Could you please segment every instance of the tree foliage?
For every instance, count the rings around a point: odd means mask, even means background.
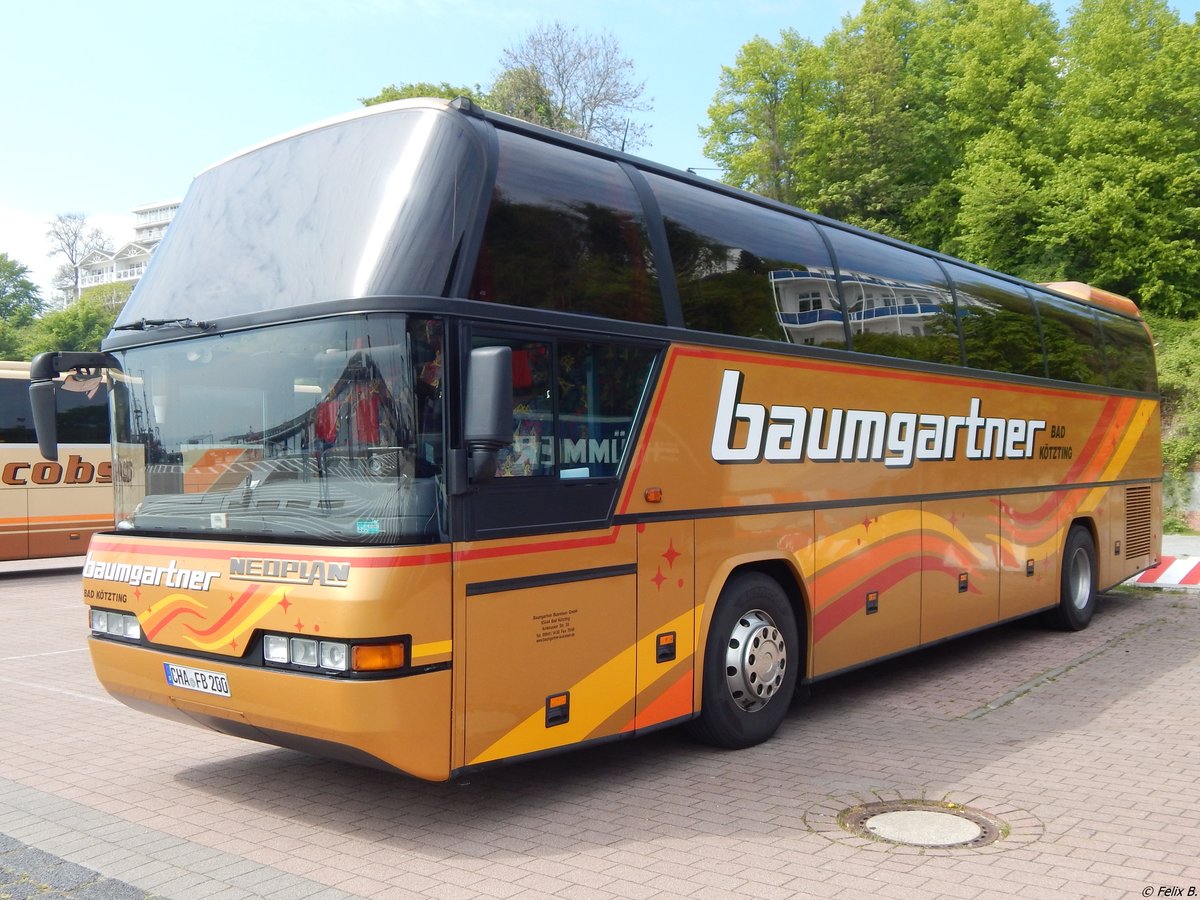
[[[376,96],[358,99],[365,107],[399,100],[429,97],[452,99],[462,96],[479,102],[484,94],[478,84],[472,88],[461,86],[454,86],[446,82],[435,83],[429,82],[417,82],[398,85],[393,84],[385,87]]]
[[[28,277],[29,269],[24,265],[9,257],[7,253],[0,252],[0,321],[11,327],[19,327],[29,324],[42,310],[43,302],[37,287]]]
[[[539,125],[619,149],[635,149],[645,143],[647,126],[634,117],[651,109],[651,103],[644,98],[644,82],[635,81],[633,61],[623,54],[615,37],[608,32],[586,33],[558,22],[539,25],[516,44],[502,51],[501,70],[488,90],[422,82],[389,85],[374,97],[359,99],[365,106],[413,97],[467,97],[482,106]]]
[[[757,37],[742,47],[733,65],[723,68],[705,127],[706,152],[724,171],[727,182],[1035,280],[1080,279],[1132,297],[1148,310],[1177,316],[1200,317],[1200,98],[1200,26],[1182,22],[1163,0],[1082,0],[1061,30],[1048,4],[1021,0],[868,0],[817,47],[787,29],[775,43]]]
[[[63,309],[45,314],[25,333],[21,342],[21,355],[27,359],[39,353],[47,351],[89,351],[98,350],[101,342],[111,329],[119,310],[98,297],[83,297]]]
[[[77,212],[57,214],[48,224],[47,236],[51,249],[48,255],[64,257],[64,266],[70,266],[72,280],[70,297],[75,299],[79,298],[79,265],[86,256],[95,250],[111,250],[112,242],[101,229],[89,227],[87,215]]]
[[[7,253],[0,252],[0,358],[9,359],[20,356],[23,335],[43,308],[43,302],[38,289],[28,277],[29,270],[26,266],[9,257]]]
[[[646,126],[633,121],[632,115],[649,109],[643,98],[644,82],[635,82],[633,61],[623,55],[615,37],[607,31],[592,34],[554,22],[539,25],[517,44],[503,50],[501,82],[507,73],[524,73],[527,78],[532,75],[545,95],[544,120],[539,124],[612,147],[632,149],[645,143]]]

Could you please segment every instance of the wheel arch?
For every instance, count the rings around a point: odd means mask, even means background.
[[[777,582],[789,600],[798,628],[800,649],[804,656],[800,670],[800,683],[811,677],[810,667],[812,658],[811,635],[812,614],[811,599],[802,575],[796,567],[795,560],[780,556],[754,556],[731,560],[721,570],[708,586],[703,614],[697,622],[695,657],[698,661],[704,661],[712,618],[720,593],[728,582],[739,574],[749,572],[761,573]],[[702,702],[702,663],[695,668],[694,691],[694,709],[698,711]]]
[[[1100,544],[1097,524],[1093,516],[1085,515],[1076,515],[1068,524],[1062,533],[1062,547],[1065,548],[1068,537],[1072,529],[1078,526],[1084,528],[1090,536],[1098,558],[1099,556]]]

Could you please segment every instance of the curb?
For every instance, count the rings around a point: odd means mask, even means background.
[[[1163,556],[1158,564],[1125,583],[1129,584],[1154,587],[1200,587],[1200,557],[1190,556]]]

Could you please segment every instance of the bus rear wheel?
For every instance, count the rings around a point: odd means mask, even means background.
[[[1076,631],[1086,628],[1094,615],[1097,604],[1096,580],[1097,566],[1094,542],[1088,529],[1076,524],[1069,530],[1062,558],[1060,584],[1060,598],[1058,606],[1047,614],[1048,623],[1061,630]]]
[[[725,748],[738,749],[756,745],[772,736],[787,714],[795,688],[801,656],[795,615],[784,591],[774,579],[762,573],[748,572],[733,576],[721,591],[709,632],[705,654],[700,715],[689,724],[691,735],[702,742]]]

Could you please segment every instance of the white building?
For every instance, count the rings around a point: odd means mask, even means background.
[[[159,243],[180,205],[180,199],[144,205],[131,210],[135,217],[134,239],[113,251],[95,250],[78,263],[80,289],[102,284],[118,282],[136,282],[141,276],[155,248]]]

